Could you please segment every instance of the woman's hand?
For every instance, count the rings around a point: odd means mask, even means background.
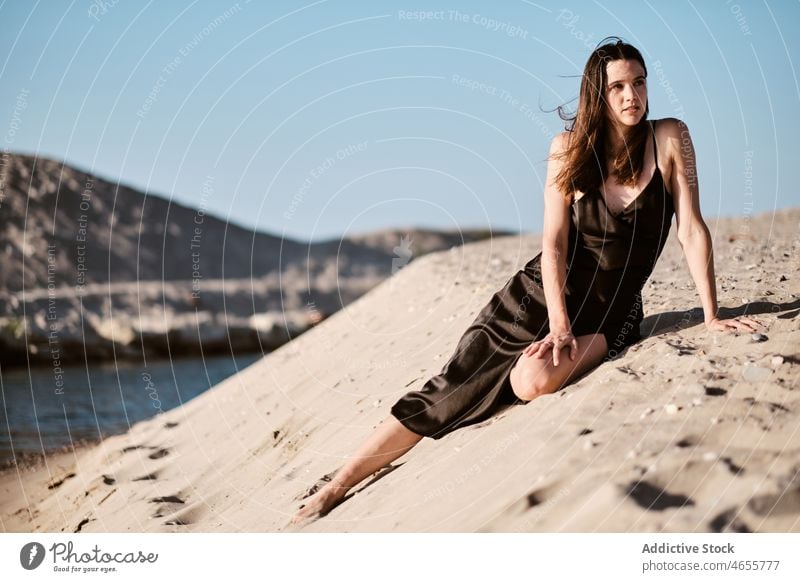
[[[542,358],[547,357],[548,351],[552,350],[554,366],[558,366],[559,362],[561,347],[570,346],[570,359],[574,361],[577,355],[578,346],[577,341],[570,329],[557,329],[551,331],[545,338],[532,343],[523,350],[523,354],[528,357],[533,357]]]
[[[757,326],[767,327],[762,322],[746,316],[740,316],[730,319],[724,319],[714,318],[706,323],[706,328],[710,331],[728,331],[757,332]]]

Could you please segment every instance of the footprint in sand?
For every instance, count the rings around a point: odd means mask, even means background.
[[[550,485],[533,489],[510,505],[503,511],[503,515],[508,516],[518,516],[527,513],[529,510],[550,504],[560,496],[562,496],[566,490],[559,481]]]
[[[774,485],[776,492],[757,495],[749,499],[745,505],[738,507],[732,507],[720,513],[709,522],[709,529],[714,532],[735,532],[748,533],[755,530],[745,522],[742,516],[749,513],[750,517],[757,516],[762,519],[755,520],[760,524],[755,529],[760,530],[763,526],[763,520],[771,518],[789,524],[796,523],[800,515],[800,466],[795,466],[784,475],[778,478]],[[776,531],[783,531],[783,527],[778,527]]]
[[[729,457],[721,457],[720,460],[729,470],[732,474],[736,475],[740,475],[744,473],[744,468],[738,465]]]
[[[185,503],[181,498],[176,495],[168,496],[157,497],[150,500],[151,502],[158,503],[174,503],[183,504]]]
[[[206,513],[206,505],[202,505],[198,503],[193,506],[184,509],[176,513],[163,523],[164,525],[181,526],[189,526],[199,521]]]
[[[154,472],[139,477],[133,478],[132,481],[136,481],[157,480],[158,478],[158,472]]]
[[[90,517],[86,517],[80,521],[74,530],[73,533],[79,533],[85,525],[86,525],[91,521],[95,521],[95,519],[91,519]]]
[[[168,455],[171,451],[167,448],[160,448],[156,446],[140,445],[133,445],[122,448],[122,453],[127,453],[133,451],[143,449],[149,449],[155,451],[148,455],[148,458],[154,460],[162,458]]]
[[[542,505],[546,504],[556,498],[561,494],[563,494],[564,488],[558,483],[545,487],[536,489],[529,492],[521,501],[524,501],[526,510]],[[520,507],[520,503],[518,502],[516,507]]]
[[[746,397],[742,400],[754,407],[756,406],[760,406],[768,408],[768,413],[775,414],[779,412],[790,412],[790,409],[781,404],[774,402],[757,400],[752,397]]]
[[[569,495],[569,486],[558,480],[548,485],[533,488],[526,494],[510,504],[476,531],[480,533],[515,531],[529,531],[538,527],[551,511],[554,505],[564,498]]]
[[[739,516],[738,508],[734,507],[720,513],[709,522],[709,530],[716,533],[751,533],[751,529],[747,525]]]
[[[178,494],[158,497],[150,499],[149,502],[161,504],[157,509],[155,514],[152,515],[153,518],[158,518],[173,514],[185,505],[185,502]]]
[[[665,343],[676,350],[679,356],[686,355],[690,355],[696,352],[697,348],[695,345],[689,342],[683,342],[679,340],[675,341],[665,340]]]
[[[800,488],[792,490],[785,490],[781,493],[760,495],[750,499],[747,506],[757,515],[765,517],[770,516],[776,516],[796,514],[800,514]]]
[[[675,446],[679,448],[685,448],[696,447],[699,443],[699,438],[693,435],[686,435],[676,442]]]
[[[55,489],[59,487],[67,480],[75,477],[77,473],[71,472],[65,475],[59,479],[56,479],[47,486],[49,490]]]
[[[662,511],[669,508],[678,507],[685,507],[695,505],[694,501],[690,498],[680,494],[672,494],[645,480],[640,480],[629,483],[624,489],[625,495],[631,498],[636,504],[645,509],[651,511]]]

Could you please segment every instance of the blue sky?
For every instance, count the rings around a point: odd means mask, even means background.
[[[362,2],[335,0],[312,2],[142,2],[105,0],[65,1],[5,2],[0,7],[0,129],[7,149],[65,160],[83,169],[210,212],[244,226],[314,241],[387,227],[488,228],[541,232],[542,191],[549,140],[563,125],[551,108],[576,99],[580,73],[591,50],[604,36],[617,35],[636,45],[647,59],[651,118],[678,116],[690,126],[698,156],[702,209],[706,216],[747,214],[800,205],[798,178],[800,2],[525,2]]]

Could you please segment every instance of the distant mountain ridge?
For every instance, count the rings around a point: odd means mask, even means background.
[[[394,229],[339,239],[308,243],[259,231],[249,230],[221,219],[206,211],[189,207],[151,192],[145,193],[125,185],[113,183],[55,160],[21,154],[9,154],[4,169],[4,198],[0,207],[0,246],[5,257],[0,264],[0,287],[9,292],[21,291],[24,276],[25,288],[95,283],[154,280],[190,280],[198,274],[207,279],[260,277],[292,264],[303,263],[310,254],[312,272],[317,261],[342,257],[351,268],[371,266],[390,275],[392,249],[405,235],[413,239],[413,256],[485,238],[491,233],[483,230],[444,232],[416,229],[405,231]]]
[[[0,313],[6,324],[0,326],[0,344],[20,355],[30,345],[41,345],[47,333],[46,310],[57,304],[58,318],[66,325],[65,341],[85,342],[88,334],[75,314],[84,309],[94,316],[98,334],[107,320],[166,315],[205,313],[209,321],[216,321],[220,313],[246,327],[253,316],[299,314],[310,304],[324,316],[336,311],[420,255],[507,233],[482,230],[446,232],[417,229],[387,229],[365,234],[309,243],[248,229],[230,223],[201,208],[192,208],[151,193],[103,179],[53,159],[4,153],[1,166],[2,190],[0,201]],[[142,339],[142,330],[121,333],[121,337]],[[247,330],[247,339],[240,343],[253,347],[254,332]]]

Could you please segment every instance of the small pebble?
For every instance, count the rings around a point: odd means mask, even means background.
[[[378,407],[381,405],[381,399],[378,399],[373,403],[373,407],[377,408]]]
[[[760,333],[752,333],[751,336],[752,340],[758,342],[760,342],[767,341],[769,337],[764,334]]]
[[[717,459],[718,458],[718,454],[714,452],[709,451],[709,452],[704,453],[702,457],[704,461],[713,461]]]
[[[776,355],[771,358],[771,364],[774,366],[779,366],[784,363],[784,359],[781,355]]]
[[[649,407],[650,408],[645,409],[640,416],[642,419],[656,411],[654,409]]]
[[[584,441],[583,446],[583,450],[586,451],[590,450],[594,447],[595,447],[597,443],[596,443],[590,439],[588,439]]]
[[[626,457],[630,459],[634,458],[640,455],[642,451],[641,445],[637,443],[627,454]]]
[[[692,400],[693,407],[694,406],[700,406],[704,403],[703,402],[702,398],[697,397]]]
[[[746,381],[753,383],[758,383],[764,381],[774,372],[769,368],[747,365],[742,369],[742,378]]]
[[[704,385],[696,382],[690,382],[685,385],[684,389],[688,394],[692,395],[703,396],[707,393]]]
[[[674,404],[669,404],[665,405],[664,409],[667,414],[676,414],[680,409],[680,407]]]

